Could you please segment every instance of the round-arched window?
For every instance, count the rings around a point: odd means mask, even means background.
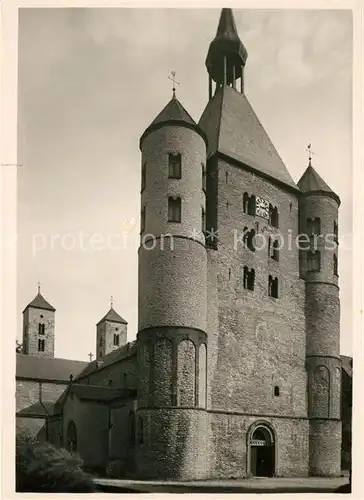
[[[77,452],[77,431],[75,423],[71,420],[68,425],[67,434],[67,450],[72,453],[73,452]]]

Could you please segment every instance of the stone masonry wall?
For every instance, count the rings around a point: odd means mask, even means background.
[[[208,365],[208,381],[211,393],[210,398],[210,408],[232,410],[264,415],[307,417],[307,376],[305,368],[306,343],[305,332],[305,294],[304,283],[299,277],[298,249],[294,243],[298,230],[298,204],[297,197],[248,172],[220,161],[218,172],[218,218],[219,246],[217,251],[210,250],[209,270],[214,269],[217,283],[217,303],[209,303],[208,310],[218,310],[218,327],[209,328]],[[245,226],[261,231],[269,225],[263,219],[243,214],[243,193],[245,192],[263,197],[279,209],[279,231],[287,243],[280,249],[279,263],[268,257],[267,247],[253,253],[244,248],[239,238]],[[245,265],[255,269],[256,275],[254,292],[243,288],[242,272]],[[279,299],[268,297],[268,275],[279,278]],[[274,395],[275,386],[279,387],[279,396]],[[236,230],[236,244],[234,250],[234,230]],[[289,246],[290,237],[293,244]]]
[[[41,357],[54,357],[55,341],[55,312],[31,307],[28,307],[24,313],[23,326],[23,338],[24,352],[25,354],[34,355]],[[38,351],[38,339],[44,339],[44,351]],[[45,333],[40,335],[39,332],[39,323],[45,324]]]

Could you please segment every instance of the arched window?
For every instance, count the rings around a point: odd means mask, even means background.
[[[73,452],[77,452],[77,431],[75,423],[71,420],[68,425],[67,434],[67,439],[66,446],[68,451],[72,453]]]
[[[249,198],[249,196],[247,192],[245,192],[243,196],[243,212],[244,214],[248,214]]]
[[[251,195],[248,202],[248,214],[251,215],[255,215],[256,211],[256,200],[255,195]]]
[[[118,334],[114,334],[113,343],[114,346],[119,346],[120,342],[120,335]]]
[[[180,179],[181,179],[181,154],[179,153],[169,153],[169,178]]]
[[[253,252],[255,252],[254,240],[255,238],[255,231],[256,230],[252,229],[251,230],[248,234],[247,245],[249,250]]]
[[[269,224],[273,227],[274,227],[278,228],[279,224],[278,223],[278,211],[277,207],[273,207],[270,203],[269,208]]]
[[[205,193],[206,191],[206,169],[204,164],[202,163],[201,162],[202,172],[202,189]]]
[[[278,262],[279,260],[279,242],[277,238],[273,243],[273,247],[272,256],[271,254],[272,259]]]
[[[45,348],[45,340],[43,339],[38,339],[38,352],[44,352]]]
[[[244,271],[243,269],[244,274],[243,278],[244,288],[250,290],[254,290],[255,276],[255,271],[254,269],[248,270],[250,269],[246,266],[244,266]]]
[[[334,230],[335,241],[338,242],[338,225],[336,221],[334,221],[334,227],[333,232]]]
[[[245,248],[248,248],[248,242],[249,234],[248,227],[244,227],[243,234],[243,243]]]
[[[45,333],[45,324],[43,323],[39,323],[38,326],[38,334],[40,335],[44,335]]]

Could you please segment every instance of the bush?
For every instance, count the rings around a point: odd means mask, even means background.
[[[16,449],[16,492],[38,492],[81,493],[96,492],[97,489],[91,478],[82,469],[82,460],[77,454],[71,454],[66,450],[62,448],[59,449],[48,443],[39,443],[36,439],[26,435],[17,436]]]

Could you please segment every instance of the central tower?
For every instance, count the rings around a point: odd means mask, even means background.
[[[206,296],[207,258],[204,233],[205,203],[204,182],[205,178],[206,144],[205,136],[172,92],[174,96],[139,139],[142,156],[141,217],[141,239],[139,251],[139,301],[138,350],[140,373],[138,393],[137,426],[145,432],[142,442],[137,443],[137,456],[138,472],[141,477],[160,477],[178,479],[205,478],[207,454],[204,448],[208,431],[206,405],[207,336],[206,331]]]

